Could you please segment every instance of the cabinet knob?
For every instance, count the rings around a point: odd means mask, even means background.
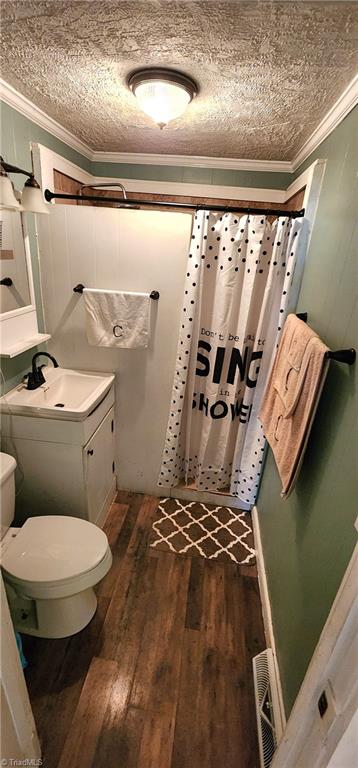
[[[94,452],[94,450],[92,449],[88,449],[87,452],[87,454],[92,456]]]

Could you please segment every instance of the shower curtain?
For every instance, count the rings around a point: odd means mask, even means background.
[[[303,269],[305,220],[282,217],[271,222],[269,218],[259,215],[220,214],[204,210],[195,214],[188,261],[170,411],[158,485],[169,486],[193,482],[199,490],[225,491],[249,504],[254,504],[257,494],[265,446],[265,437],[257,416],[266,380],[273,361],[286,315],[295,309]]]

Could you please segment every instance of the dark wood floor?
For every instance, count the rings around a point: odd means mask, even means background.
[[[256,568],[222,564],[205,559],[155,551],[148,546],[152,519],[159,500],[150,497],[120,492],[105,525],[113,554],[113,567],[98,587],[98,611],[89,626],[72,638],[53,640],[25,637],[24,644],[29,664],[26,675],[31,701],[43,751],[44,768],[212,768],[255,768],[259,767],[251,658],[265,647]]]

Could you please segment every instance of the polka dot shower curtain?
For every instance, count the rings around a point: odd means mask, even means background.
[[[171,405],[158,485],[169,486],[195,482],[198,490],[229,491],[234,496],[251,505],[255,502],[263,459],[265,440],[257,415],[265,384],[276,350],[286,315],[295,308],[303,269],[305,221],[301,219],[280,218],[270,223],[269,218],[255,215],[220,214],[203,210],[195,215],[187,267]]]

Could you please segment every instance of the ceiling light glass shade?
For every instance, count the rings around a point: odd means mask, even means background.
[[[141,110],[147,114],[160,126],[164,126],[170,121],[181,116],[185,111],[191,99],[189,93],[182,87],[174,84],[158,81],[140,84],[136,88],[134,92]]]
[[[197,93],[197,86],[191,79],[182,73],[158,68],[136,71],[129,79],[128,85],[137,99],[140,109],[148,115],[162,128],[170,121],[179,117],[184,113],[188,105]]]
[[[8,210],[13,211],[21,211],[22,207],[16,198],[11,180],[7,175],[0,175],[0,209]]]
[[[41,214],[49,214],[49,206],[45,204],[43,198],[41,190],[38,186],[33,186],[26,183],[23,189],[21,200],[22,207],[24,211],[36,213]]]

